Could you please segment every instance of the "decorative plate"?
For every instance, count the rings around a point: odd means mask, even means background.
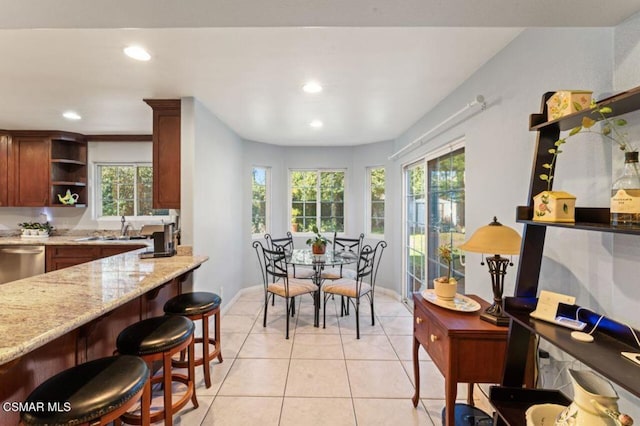
[[[455,311],[468,312],[473,312],[478,311],[481,307],[479,303],[472,299],[464,295],[456,294],[452,300],[448,301],[438,299],[433,289],[426,289],[422,293],[423,298],[429,302],[441,307]]]

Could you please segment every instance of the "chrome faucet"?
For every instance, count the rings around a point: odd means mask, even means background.
[[[126,222],[126,220],[124,214],[121,218],[121,232],[120,230],[121,237],[125,237],[127,234],[130,224]]]

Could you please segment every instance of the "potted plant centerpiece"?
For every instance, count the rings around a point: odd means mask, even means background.
[[[453,253],[450,245],[444,244],[439,246],[438,251],[439,256],[447,265],[447,276],[442,276],[433,280],[435,294],[437,298],[447,301],[454,299],[457,289],[457,280],[452,275],[453,257]]]
[[[310,245],[312,249],[313,254],[324,254],[326,249],[326,245],[331,242],[319,233],[319,230],[315,224],[312,228],[312,232],[316,235],[314,237],[310,238],[306,241],[306,244]]]

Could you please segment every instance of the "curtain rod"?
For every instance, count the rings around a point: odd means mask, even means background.
[[[395,153],[388,157],[389,160],[393,160],[399,156],[405,151],[411,148],[418,143],[423,143],[429,140],[424,138],[438,129],[453,119],[467,110],[477,105],[481,105],[481,109],[483,110],[486,108],[486,104],[482,95],[478,95],[472,102],[468,103],[462,108],[458,111],[428,131],[418,137]]]

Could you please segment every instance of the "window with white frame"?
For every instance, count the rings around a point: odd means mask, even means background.
[[[369,167],[367,170],[368,205],[367,214],[368,233],[374,235],[384,235],[385,199],[385,171],[384,167]]]
[[[252,234],[263,234],[269,232],[270,227],[269,222],[270,192],[270,168],[264,167],[253,167],[252,172],[252,220],[251,224]]]
[[[289,183],[290,189],[290,200],[291,228],[293,232],[310,232],[315,224],[321,233],[331,231],[344,232],[345,176],[345,170],[291,170]]]
[[[99,191],[96,195],[97,217],[124,216],[149,216],[168,215],[169,211],[165,209],[153,209],[152,199],[153,195],[153,170],[150,163],[120,163],[116,164],[110,163],[97,163],[96,168],[96,178]]]

